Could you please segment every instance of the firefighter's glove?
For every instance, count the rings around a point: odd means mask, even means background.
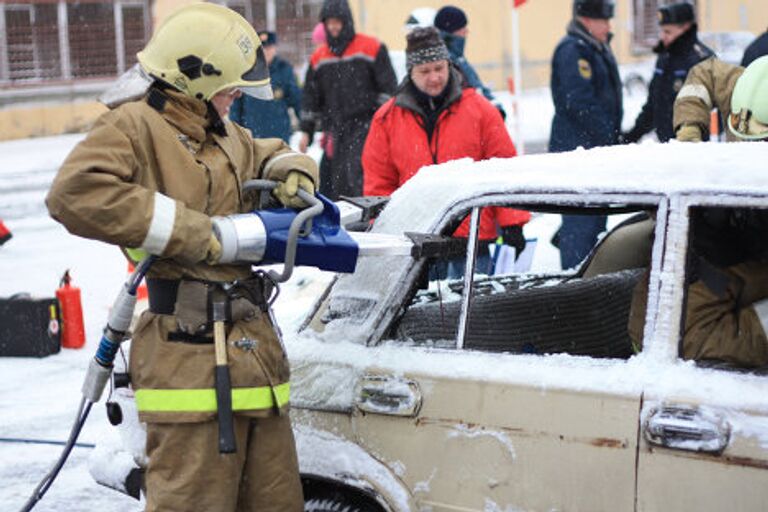
[[[218,238],[212,233],[210,237],[207,251],[205,260],[209,265],[213,265],[218,263],[221,257],[222,253],[222,246]]]
[[[526,240],[523,231],[523,227],[520,225],[514,225],[512,226],[505,226],[501,228],[501,234],[504,244],[508,245],[515,248],[515,259],[517,259],[524,250],[526,246]]]
[[[287,176],[284,182],[279,182],[278,186],[274,189],[272,193],[284,206],[292,208],[303,208],[308,206],[297,194],[299,189],[302,189],[311,195],[315,195],[315,187],[311,178],[306,174],[298,170],[293,170],[288,172]]]
[[[683,142],[702,142],[702,136],[700,128],[696,125],[688,124],[684,124],[677,129],[676,136],[676,140]]]

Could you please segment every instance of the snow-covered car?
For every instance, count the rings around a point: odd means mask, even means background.
[[[397,235],[407,232],[448,234],[467,216],[471,223],[465,279],[438,280],[439,258],[415,259],[409,255],[361,259],[354,274],[337,276],[318,300],[300,330],[285,337],[292,370],[292,415],[306,497],[315,510],[374,511],[500,511],[523,510],[656,511],[764,511],[768,502],[768,373],[757,365],[682,357],[692,260],[691,219],[703,212],[744,211],[762,213],[768,210],[768,183],[758,162],[765,161],[764,144],[673,144],[637,145],[479,162],[460,160],[424,169],[395,193],[375,223],[372,232]],[[491,207],[514,207],[533,211],[534,218],[526,227],[533,253],[528,271],[483,275],[474,272],[479,211]],[[609,230],[577,268],[562,270],[550,239],[562,213],[608,217]],[[95,470],[97,480],[120,489],[120,479]],[[644,333],[640,339],[630,337],[632,320]],[[135,431],[124,438],[141,452]],[[114,464],[119,450],[100,450]]]

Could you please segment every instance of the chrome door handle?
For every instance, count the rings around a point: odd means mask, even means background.
[[[700,452],[718,453],[723,451],[727,445],[730,437],[730,426],[722,416],[710,411],[703,411],[698,408],[690,406],[664,406],[654,410],[649,415],[644,430],[646,439],[651,443],[669,448]]]
[[[356,396],[357,407],[362,411],[369,413],[411,417],[416,416],[421,406],[422,396],[419,388],[416,382],[406,379],[390,376],[365,375],[361,378],[357,385]]]

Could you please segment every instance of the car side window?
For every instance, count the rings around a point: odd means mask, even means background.
[[[608,208],[587,208],[576,212],[586,217],[608,215],[608,234],[604,233],[589,255],[575,268],[562,270],[556,235],[561,223],[561,215],[543,207],[532,211],[532,218],[523,228],[527,244],[519,256],[502,239],[480,240],[463,348],[472,350],[529,354],[552,354],[557,353],[606,358],[628,358],[637,351],[629,334],[634,295],[649,266],[654,224],[652,209],[621,209],[613,215]],[[390,337],[402,342],[441,347],[456,347],[457,330],[462,308],[464,282],[462,275],[444,271],[452,262],[434,261],[425,269],[421,285],[391,329]],[[459,261],[458,269],[462,269],[466,261]]]
[[[768,374],[768,249],[768,210],[742,207],[695,207],[690,210],[689,242],[686,260],[685,300],[681,341],[679,347],[679,357],[695,361],[701,366]]]

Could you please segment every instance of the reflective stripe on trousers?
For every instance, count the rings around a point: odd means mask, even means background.
[[[135,400],[139,412],[213,412],[217,411],[216,392],[212,387],[204,389],[140,389],[135,392]],[[232,389],[232,407],[234,411],[245,410],[270,409],[276,405],[280,408],[289,402],[290,390],[290,383],[285,383],[272,387],[268,386],[256,387],[236,388]]]

